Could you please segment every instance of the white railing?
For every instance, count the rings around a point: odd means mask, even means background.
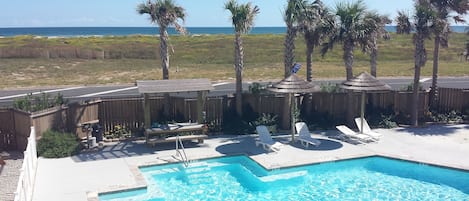
[[[188,167],[188,160],[183,143],[178,134],[176,137],[176,156],[179,156],[181,161],[182,161],[185,167]],[[181,152],[182,149],[182,154]],[[179,148],[180,147],[182,148]]]
[[[25,152],[24,150],[24,157],[22,167],[20,170],[20,175],[16,191],[15,192],[15,201],[31,201],[35,182],[37,163],[36,139],[36,135],[34,127],[31,127],[31,132],[29,137],[27,147]]]

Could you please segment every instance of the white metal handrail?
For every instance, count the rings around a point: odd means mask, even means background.
[[[176,137],[176,155],[178,155],[181,159],[185,167],[189,167],[187,166],[189,165],[187,156],[185,152],[185,149],[181,139],[180,138],[178,134]],[[183,148],[182,149],[182,154],[180,149],[179,147]]]

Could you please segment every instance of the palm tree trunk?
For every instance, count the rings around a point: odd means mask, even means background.
[[[285,46],[284,65],[284,77],[287,78],[291,73],[291,67],[293,66],[294,60],[294,52],[295,46],[294,42],[297,34],[296,29],[291,24],[287,24],[287,34],[286,34],[284,46]],[[288,98],[284,99],[283,109],[284,113],[282,121],[282,128],[286,129],[291,127],[290,126],[290,115],[286,115],[290,112],[291,99],[289,94]]]
[[[416,44],[415,42],[416,47],[415,52],[415,60],[414,75],[413,90],[411,106],[411,125],[416,126],[418,126],[418,117],[419,89],[419,82],[420,78],[421,68],[425,63],[426,59],[426,53],[424,41],[424,37],[417,34],[416,39]]]
[[[239,117],[243,116],[242,115],[242,75],[244,62],[243,60],[244,54],[242,45],[241,32],[240,34],[239,32],[235,34],[235,61],[236,81],[236,111]]]
[[[306,48],[307,46],[306,53],[306,77],[308,82],[312,82],[312,71],[313,65],[312,67],[313,62],[312,61],[314,49],[314,46],[311,41],[306,39]],[[306,105],[305,109],[307,114],[311,113],[312,107],[312,94],[310,93],[308,94],[306,94],[304,101],[305,105]],[[307,38],[309,38],[309,36],[304,37]]]
[[[306,53],[306,78],[308,82],[311,82],[312,80],[312,59],[313,55],[314,47],[312,43],[307,41],[306,44],[307,48]]]
[[[353,64],[353,56],[354,58],[353,51],[354,47],[352,42],[347,41],[345,42],[344,43],[344,60],[346,71],[346,76],[347,80],[349,80],[353,78],[353,72],[352,68]]]
[[[430,107],[432,110],[436,108],[438,100],[438,89],[437,84],[438,74],[439,54],[440,40],[441,40],[440,36],[435,36],[434,43],[433,62],[432,82],[432,84],[430,94]]]
[[[286,34],[284,46],[285,46],[284,65],[284,76],[285,78],[289,76],[291,72],[291,68],[294,62],[294,54],[295,44],[294,44],[296,36],[296,29],[291,25],[287,25],[287,34]]]
[[[419,89],[419,85],[420,73],[421,67],[417,65],[415,65],[413,88],[411,111],[411,124],[414,126],[418,126],[418,111],[419,93],[418,95]]]
[[[166,27],[162,26],[160,26],[160,55],[162,63],[162,70],[163,80],[165,80],[169,79],[169,59],[168,42],[169,38]],[[170,115],[171,102],[169,93],[165,93],[164,96],[164,102],[163,115],[165,120],[169,120],[171,118]]]
[[[371,74],[372,76],[377,77],[377,51],[376,49],[372,49],[370,56],[370,62],[371,70],[370,68]]]
[[[353,63],[353,43],[348,41],[344,41],[344,59],[346,71],[346,79],[349,80],[353,78],[353,73],[352,69]],[[347,124],[352,126],[353,122],[353,118],[354,116],[352,108],[353,108],[353,92],[350,90],[348,90],[347,97],[348,98],[347,105]]]
[[[377,45],[376,38],[373,38],[373,42],[372,40],[373,45],[371,49],[370,58],[370,71],[372,76],[377,77],[377,61],[378,47]]]
[[[160,54],[162,63],[163,79],[169,79],[169,59],[168,42],[169,38],[166,27],[160,26]]]

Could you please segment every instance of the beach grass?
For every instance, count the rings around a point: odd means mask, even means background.
[[[17,37],[0,38],[0,48],[38,48],[47,49],[67,47],[105,51],[113,51],[112,55],[121,55],[114,59],[89,59],[67,58],[48,59],[44,58],[9,58],[0,59],[0,88],[5,88],[56,85],[74,85],[115,84],[133,83],[137,80],[152,79],[162,79],[161,62],[159,58],[159,38],[154,36],[93,37],[71,38],[41,38],[30,36],[15,36]],[[233,45],[234,35],[202,35],[200,36],[171,36],[170,40],[172,48],[170,63],[170,79],[208,78],[213,81],[233,81],[235,76],[233,66],[234,49]],[[283,45],[284,35],[245,35],[244,39],[245,61],[245,69],[243,77],[245,81],[259,81],[280,80],[283,75]],[[411,35],[400,35],[392,34],[391,40],[379,42],[378,70],[378,76],[393,77],[413,76],[413,48]],[[469,63],[460,61],[460,56],[467,39],[467,35],[454,33],[450,37],[450,47],[440,51],[440,61],[439,76],[469,76]],[[340,44],[322,58],[317,47],[315,51],[313,61],[313,77],[317,79],[328,78],[345,78],[345,70],[342,58],[342,49]],[[355,75],[365,70],[369,72],[369,56],[357,48],[355,52],[353,70]],[[300,36],[296,42],[296,61],[302,63],[304,67],[299,71],[300,76],[305,77],[305,52],[304,41]],[[432,59],[433,41],[428,40],[427,45],[428,60],[426,65],[422,70],[422,76],[431,76],[432,70]]]

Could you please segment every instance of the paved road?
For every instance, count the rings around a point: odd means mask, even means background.
[[[61,94],[70,101],[78,101],[93,100],[99,98],[137,97],[141,96],[139,95],[136,85],[127,85],[84,86],[61,87],[59,88],[50,87],[27,89],[0,90],[0,107],[8,106],[12,104],[14,100],[25,96],[30,93],[34,95],[39,95],[42,93],[47,93],[50,97],[54,97],[59,93]],[[469,77],[458,77],[456,78],[440,78],[438,83],[440,87],[459,88],[469,89]],[[209,93],[209,96],[220,96],[234,93],[235,84],[230,82],[213,83],[215,89]],[[399,89],[407,86],[412,82],[412,78],[387,78],[381,80],[389,85],[394,89]],[[319,80],[313,81],[317,84],[334,83],[339,83],[344,80],[332,79],[330,80]],[[431,85],[431,78],[422,78],[421,81],[426,89]],[[251,81],[243,84],[243,89],[248,90]],[[195,97],[195,93],[188,94],[180,93],[181,96],[191,96]],[[262,82],[262,84],[266,84],[269,82]]]

